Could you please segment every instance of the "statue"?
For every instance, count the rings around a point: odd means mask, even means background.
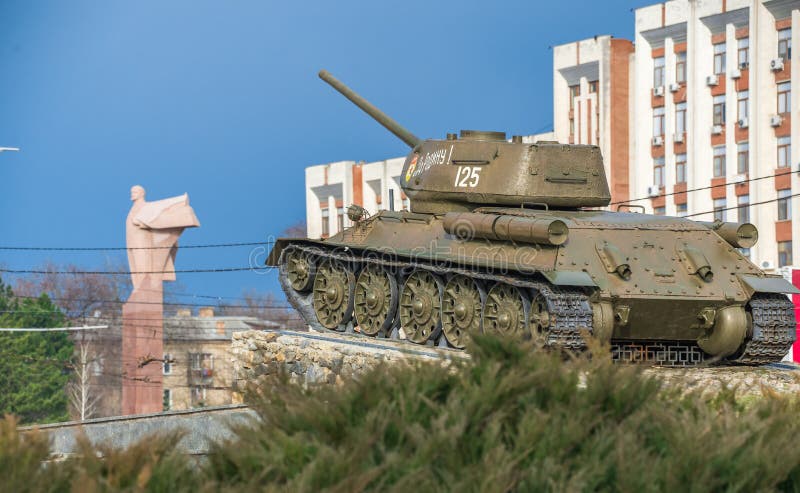
[[[126,235],[130,270],[134,290],[141,288],[148,279],[154,283],[175,280],[174,266],[178,239],[186,227],[198,227],[200,224],[189,203],[188,194],[151,202],[145,201],[145,189],[138,185],[131,188],[131,198],[133,205],[126,220]]]
[[[126,243],[133,290],[123,308],[122,354],[123,365],[122,414],[139,414],[161,412],[163,408],[162,362],[163,358],[163,281],[175,281],[175,259],[178,247],[178,239],[185,228],[198,227],[199,222],[190,206],[187,194],[151,202],[146,202],[144,188],[137,185],[131,188],[131,199],[134,203],[126,219]]]

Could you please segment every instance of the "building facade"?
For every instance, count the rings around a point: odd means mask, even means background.
[[[800,29],[800,1],[774,0],[675,0],[635,10],[635,51],[632,78],[632,116],[638,123],[631,125],[633,150],[630,168],[631,195],[650,212],[691,217],[697,220],[720,220],[755,223],[761,239],[748,255],[753,262],[767,269],[790,266],[800,253],[800,239],[793,239],[792,217],[800,213],[800,200],[790,197],[800,189],[797,172],[800,150],[791,144],[798,132],[800,109],[791,96],[800,80],[800,64],[791,61],[800,52],[791,32]]]
[[[624,202],[643,207],[650,213],[692,217],[697,220],[751,222],[759,228],[760,240],[754,248],[743,252],[755,263],[768,270],[791,266],[800,253],[800,239],[793,239],[792,217],[800,213],[800,199],[791,197],[800,190],[798,167],[800,149],[791,145],[799,130],[800,106],[790,97],[800,78],[800,67],[791,60],[798,55],[798,41],[791,36],[800,26],[800,0],[675,0],[635,9],[635,43],[602,36],[554,47],[554,133],[557,141],[600,145],[612,191],[612,209]]]
[[[554,47],[553,52],[553,134],[554,140],[564,143],[598,145],[601,150],[611,191],[612,201],[625,201],[629,199],[629,106],[630,96],[629,85],[631,56],[634,50],[633,44],[628,40],[614,39],[610,36],[598,36],[594,38]],[[545,140],[538,135],[533,140]]]
[[[278,324],[252,317],[240,316],[216,316],[213,308],[200,308],[197,316],[193,316],[189,310],[181,310],[174,316],[164,318],[164,355],[162,363],[163,410],[182,410],[200,407],[225,405],[234,403],[232,390],[233,374],[233,364],[230,352],[233,333],[239,331],[273,329],[279,328]]]
[[[351,225],[346,213],[346,208],[352,204],[360,205],[372,214],[380,210],[401,210],[409,208],[409,201],[400,188],[400,176],[405,157],[400,157],[369,163],[350,161],[343,161],[306,167],[306,221],[308,238],[326,238]]]

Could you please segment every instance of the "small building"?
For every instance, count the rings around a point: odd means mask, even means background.
[[[199,407],[224,405],[233,403],[231,388],[233,367],[230,352],[232,336],[236,331],[275,329],[279,328],[279,324],[254,317],[242,316],[216,316],[212,308],[200,308],[197,316],[193,316],[190,310],[179,310],[175,316],[164,317],[164,341],[163,380],[164,410],[181,410]]]
[[[350,226],[351,222],[346,214],[346,208],[352,204],[360,205],[373,214],[380,210],[401,210],[409,208],[409,201],[400,187],[400,177],[405,158],[399,157],[368,163],[349,161],[343,161],[306,167],[306,213],[307,235],[311,238],[327,238]]]

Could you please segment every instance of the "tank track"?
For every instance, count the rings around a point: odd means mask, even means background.
[[[753,365],[758,365],[780,361],[787,353],[795,340],[797,327],[794,315],[794,304],[784,295],[778,294],[756,293],[749,303],[753,324],[753,331],[751,339],[746,343],[740,355],[732,359],[736,364]]]
[[[350,254],[339,251],[331,251],[307,245],[294,245],[288,247],[281,253],[280,266],[280,283],[290,303],[315,330],[329,331],[317,322],[309,294],[295,292],[286,280],[283,257],[293,250],[299,250],[315,256],[334,259],[347,263],[356,262],[363,264],[373,264],[396,269],[405,269],[422,268],[439,275],[452,274],[462,274],[474,279],[479,279],[486,282],[503,282],[521,288],[531,288],[540,292],[548,302],[551,324],[549,328],[545,344],[550,347],[576,351],[587,349],[582,333],[584,330],[591,335],[593,314],[587,295],[577,288],[561,288],[548,283],[512,275],[502,275],[451,266],[445,267],[428,262],[388,260],[373,257],[355,258]],[[442,342],[446,339],[440,336]]]

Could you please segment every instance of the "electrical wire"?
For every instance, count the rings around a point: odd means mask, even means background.
[[[21,270],[0,268],[0,273],[19,274],[66,275],[127,275],[138,274],[142,275],[147,274],[202,273],[219,273],[249,271],[254,271],[274,268],[274,266],[260,266],[258,267],[251,266],[247,267],[214,268],[202,269],[178,269],[167,271],[66,271],[44,270]]]
[[[180,250],[189,249],[222,248],[252,246],[261,246],[274,244],[274,240],[266,240],[268,241],[250,242],[240,242],[209,244],[187,245],[163,246],[145,247],[49,247],[27,246],[0,246],[0,251],[96,251],[118,251],[141,250],[157,250],[177,248]]]
[[[609,206],[625,204],[640,201],[672,196],[699,191],[714,189],[731,185],[737,185],[782,176],[800,173],[800,169],[795,171],[787,171],[770,175],[752,178],[751,178],[737,182],[728,183],[728,182],[685,190],[685,191],[665,193],[653,196],[614,202],[610,203]]]
[[[36,270],[20,270],[0,268],[0,273],[21,274],[38,274],[69,275],[119,275],[142,274],[195,273],[217,273],[266,270],[275,268],[275,266],[261,266],[259,267],[244,267],[224,268],[202,269],[178,269],[170,271],[58,271]],[[773,199],[723,208],[714,209],[709,211],[699,212],[685,215],[680,217],[694,217],[706,214],[712,214],[716,212],[732,210],[747,207],[752,207],[776,202],[800,196],[800,194],[793,194],[786,197],[780,197]],[[220,298],[208,296],[207,298],[215,299]],[[194,295],[194,297],[202,297],[200,296]]]
[[[748,204],[744,204],[723,208],[718,208],[713,210],[702,212],[695,213],[686,215],[681,217],[692,217],[719,212],[761,205],[772,203],[800,196],[800,192],[796,194],[793,194],[786,197],[782,197],[774,199],[758,202]]]
[[[192,303],[140,301],[103,300],[87,298],[74,298],[52,297],[47,296],[50,301],[90,303],[109,304],[130,304],[153,305],[173,306],[182,307],[186,306],[197,307],[208,307],[210,304]],[[240,305],[228,304],[219,306],[223,308],[237,308],[260,309],[288,309],[293,307],[287,304],[265,305]],[[13,295],[17,298],[30,299],[39,299],[39,296]],[[0,312],[4,312],[2,309]]]
[[[65,332],[101,329],[108,329],[109,325],[98,325],[96,326],[79,326],[71,327],[49,328],[0,328],[0,332],[23,332],[27,333],[38,332]]]

